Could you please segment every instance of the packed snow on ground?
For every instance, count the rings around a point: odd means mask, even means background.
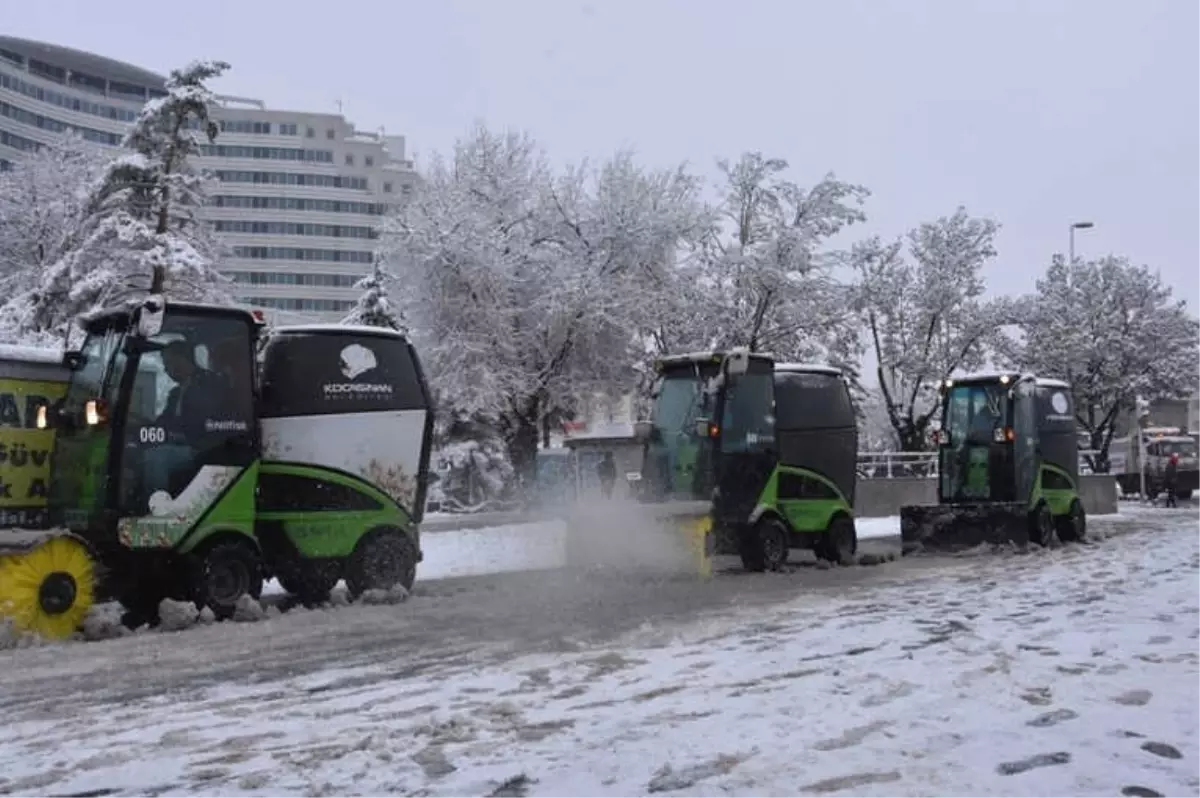
[[[291,613],[265,625],[218,625],[174,636],[182,647],[203,638],[204,653],[163,649],[164,636],[139,636],[72,649],[114,661],[81,660],[75,678],[93,681],[86,695],[71,697],[71,666],[30,649],[11,653],[10,692],[0,698],[7,725],[0,735],[0,793],[225,794],[619,795],[666,794],[1013,795],[1196,795],[1198,791],[1198,664],[1200,543],[1195,512],[1164,512],[1098,544],[1025,554],[901,561],[876,568],[733,577],[721,585],[686,587],[701,601],[708,591],[775,584],[769,601],[733,601],[680,623],[668,621],[646,600],[646,624],[603,642],[511,651],[501,659],[470,655],[469,627],[428,629],[427,617],[367,665],[306,668],[293,651],[280,651],[290,670],[274,661],[275,634],[304,627]],[[385,612],[435,611],[418,600],[401,606],[310,614],[342,621],[306,638],[313,650],[346,648],[335,636],[358,618],[386,633]],[[220,641],[236,639],[258,680],[217,675],[235,665]],[[36,687],[36,667],[46,668],[60,688]],[[145,668],[146,690],[134,690],[129,669]],[[472,602],[500,602],[502,593],[465,596]],[[1096,518],[1092,526],[1102,532],[1122,522]],[[198,675],[206,655],[214,660],[207,681]]]

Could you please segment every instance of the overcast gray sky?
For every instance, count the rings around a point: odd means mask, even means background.
[[[1196,312],[1200,290],[1200,81],[1197,76],[1200,5],[1196,0],[689,0],[403,0],[342,3],[211,0],[186,6],[154,0],[0,0],[6,33],[89,50],[163,72],[194,57],[222,58],[234,66],[217,90],[264,99],[271,107],[333,111],[340,98],[347,116],[361,128],[406,134],[411,153],[446,150],[474,119],[530,130],[559,159],[599,157],[632,145],[647,163],[666,165],[683,159],[710,173],[714,158],[754,149],[790,160],[796,179],[809,183],[828,170],[872,189],[865,232],[892,235],[965,204],[972,213],[992,216],[1004,225],[988,283],[994,292],[1027,292],[1053,252],[1066,250],[1069,222],[1088,219],[1097,226],[1076,236],[1081,257],[1116,252],[1158,268]]]

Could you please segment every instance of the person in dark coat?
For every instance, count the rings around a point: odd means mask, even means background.
[[[1179,457],[1177,453],[1172,453],[1169,458],[1164,470],[1165,507],[1177,507],[1176,498],[1178,463]]]
[[[604,498],[608,499],[612,497],[616,476],[616,468],[614,459],[611,451],[606,451],[600,463],[597,465],[597,474],[600,481],[602,493]]]

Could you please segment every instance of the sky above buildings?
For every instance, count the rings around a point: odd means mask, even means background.
[[[215,87],[221,92],[262,99],[272,108],[336,112],[338,105],[359,128],[404,134],[419,163],[434,150],[447,151],[474,120],[529,130],[557,160],[600,159],[621,147],[634,147],[644,162],[663,166],[683,161],[712,176],[715,159],[754,149],[791,161],[794,178],[808,184],[829,171],[870,188],[869,221],[852,234],[897,236],[921,221],[950,214],[959,204],[1000,221],[999,256],[987,272],[991,292],[1028,292],[1054,252],[1067,251],[1069,223],[1086,219],[1096,227],[1076,234],[1077,254],[1086,258],[1114,252],[1159,269],[1196,313],[1200,291],[1200,5],[1193,0],[586,0],[402,0],[350,3],[211,0],[186,7],[164,6],[161,0],[0,1],[5,33],[88,50],[162,72],[195,57],[221,58],[234,67]]]

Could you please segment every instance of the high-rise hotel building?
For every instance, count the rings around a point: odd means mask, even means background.
[[[352,285],[369,270],[382,214],[412,191],[417,176],[405,155],[404,137],[357,131],[342,115],[269,110],[259,101],[222,96],[211,114],[222,130],[214,143],[203,142],[199,167],[213,173],[219,182],[204,213],[231,251],[220,267],[234,281],[239,299],[282,319],[334,319],[342,318],[359,297]],[[116,149],[146,100],[164,95],[164,77],[132,65],[56,45],[0,36],[0,168],[70,129],[103,146]]]

